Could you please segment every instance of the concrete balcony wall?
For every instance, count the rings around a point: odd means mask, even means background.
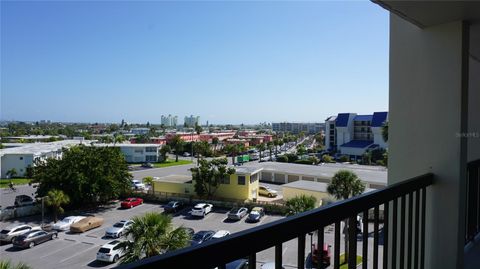
[[[480,22],[471,24],[470,29],[470,39],[469,76],[469,116],[468,147],[468,160],[471,161],[480,159]]]
[[[465,183],[466,151],[466,140],[456,135],[464,131],[461,122],[466,116],[466,106],[462,106],[462,22],[454,22],[421,29],[392,13],[390,19],[390,78],[389,123],[389,169],[388,182],[391,184],[429,172],[435,175],[435,182],[427,193],[425,256],[426,268],[462,268],[463,258],[463,216],[464,208],[462,192]]]

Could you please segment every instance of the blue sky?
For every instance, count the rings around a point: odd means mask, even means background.
[[[388,110],[388,12],[369,1],[353,2],[217,2],[103,1],[6,2],[1,1],[1,120],[34,120],[49,119],[54,121],[83,122],[118,122],[124,119],[129,122],[159,122],[162,114],[177,114],[182,123],[184,115],[199,115],[203,124],[207,120],[211,123],[251,123],[279,121],[323,122],[327,116],[341,112],[369,113]]]

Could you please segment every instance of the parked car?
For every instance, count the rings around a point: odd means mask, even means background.
[[[217,239],[227,236],[231,234],[230,231],[224,230],[220,230],[218,231],[213,235],[211,239]]]
[[[184,152],[183,155],[185,157],[187,157],[191,156],[190,153],[186,152]]]
[[[140,166],[146,168],[153,168],[154,167],[153,164],[149,163],[144,163]]]
[[[82,233],[89,230],[102,226],[104,221],[103,218],[97,217],[87,217],[75,223],[70,226],[70,231],[74,233]]]
[[[143,199],[141,198],[126,198],[125,200],[121,202],[121,207],[124,208],[131,208],[135,206],[137,206],[143,204]]]
[[[98,251],[96,255],[96,260],[104,262],[115,263],[123,256],[125,255],[125,253],[119,245],[122,242],[118,240],[114,240],[103,245]]]
[[[164,212],[167,213],[174,213],[178,211],[182,208],[183,208],[183,203],[179,201],[171,201],[166,205],[164,207]]]
[[[274,190],[266,186],[262,186],[264,185],[260,186],[259,187],[259,195],[266,196],[272,198],[278,196],[277,191]]]
[[[195,246],[205,242],[211,239],[215,232],[211,230],[206,230],[208,231],[200,231],[194,234],[191,241],[190,240],[191,246]]]
[[[113,225],[113,226],[107,229],[105,233],[105,237],[117,238],[121,237],[134,222],[131,220],[121,220]]]
[[[240,259],[227,263],[225,268],[228,269],[247,269],[248,267],[248,260],[246,259]],[[218,266],[217,268],[214,269],[218,269]]]
[[[241,208],[234,208],[229,211],[227,215],[227,218],[231,220],[240,220],[245,216],[247,215],[248,211],[248,209],[243,207]]]
[[[249,214],[246,220],[248,222],[259,222],[261,219],[265,214],[264,208],[262,207],[254,207]]]
[[[31,196],[25,195],[17,195],[15,198],[14,205],[16,206],[20,206],[31,205],[35,203],[35,201]]]
[[[200,203],[196,205],[195,205],[191,212],[191,215],[194,216],[204,217],[204,216],[212,211],[213,207],[213,205],[212,204]]]
[[[3,242],[13,242],[16,237],[21,235],[27,232],[35,230],[41,230],[40,226],[20,225],[12,225],[0,231],[0,241]]]
[[[132,180],[132,188],[136,190],[144,190],[146,189],[145,184],[138,180],[134,180],[136,179]]]
[[[52,228],[55,230],[62,231],[64,231],[69,230],[71,225],[85,218],[84,216],[68,216],[70,217],[66,217],[60,221],[54,224]]]
[[[322,249],[323,253],[322,262],[324,266],[325,267],[326,267],[330,266],[331,260],[331,252],[330,250],[331,246],[327,244],[324,244]],[[313,252],[311,256],[312,262],[313,264],[317,264],[319,259],[319,251],[316,244],[312,244],[312,246]]]
[[[34,247],[34,246],[53,239],[58,237],[58,232],[55,231],[49,232],[41,230],[33,230],[16,237],[13,241],[13,246],[21,248],[30,248]]]

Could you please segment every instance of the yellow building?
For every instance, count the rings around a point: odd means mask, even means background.
[[[260,169],[248,167],[236,167],[236,173],[229,176],[229,178],[224,180],[215,192],[215,197],[228,200],[242,201],[250,201],[254,200],[258,197],[259,175]],[[195,197],[196,195],[194,188],[195,181],[192,181],[192,176],[182,175],[171,175],[164,177],[158,178],[154,180],[152,189],[155,194],[166,197],[174,196],[183,197]]]

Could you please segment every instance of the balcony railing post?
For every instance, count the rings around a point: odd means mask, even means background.
[[[379,237],[379,208],[377,205],[374,209],[374,231],[373,236],[374,234],[373,251],[373,267],[374,269],[378,269],[378,259]]]
[[[349,242],[348,251],[348,268],[356,268],[357,246],[357,217],[358,216],[354,215],[349,218],[348,223],[348,244]]]
[[[282,244],[277,244],[275,247],[275,269],[282,269],[282,262],[283,264],[282,257]]]
[[[324,269],[325,267],[323,263],[324,257],[323,247],[325,243],[324,242],[324,227],[322,227],[318,230],[317,239],[317,249],[318,251],[317,256],[318,254],[317,263],[317,269]],[[311,259],[313,264],[313,251],[311,254]],[[329,247],[328,245],[327,248]]]
[[[341,226],[339,221],[335,223],[335,227],[334,244],[334,267],[335,269],[339,268],[340,264],[340,260],[339,262],[340,256],[340,226]]]
[[[305,240],[306,235],[304,234],[298,237],[298,246],[297,255],[298,253],[297,260],[297,268],[305,268]]]
[[[389,232],[389,207],[390,203],[386,202],[384,205],[384,209],[383,220],[384,221],[383,228],[383,268],[388,268],[388,257],[389,259],[388,252]]]
[[[367,210],[363,212],[363,223],[362,242],[362,269],[367,269],[368,267],[368,223],[369,219],[368,217],[369,211]]]

